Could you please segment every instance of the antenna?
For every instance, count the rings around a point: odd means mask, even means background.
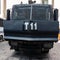
[[[22,0],[21,3],[22,4],[23,4]]]
[[[36,0],[32,1],[33,0],[28,0],[28,3],[31,4],[36,3]]]

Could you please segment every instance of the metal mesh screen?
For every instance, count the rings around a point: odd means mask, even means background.
[[[49,6],[44,6],[40,5],[42,6],[38,5],[37,6],[35,5],[16,5],[13,9],[12,15],[12,19],[17,20],[50,20],[51,18],[51,12],[52,10],[51,11]],[[31,19],[29,18],[32,17]],[[31,11],[32,9],[32,13]]]
[[[47,20],[48,16],[47,18],[48,13],[46,12],[48,12],[45,8],[41,8],[36,6],[34,8],[33,6],[32,18],[34,20]]]
[[[13,15],[12,19],[19,20],[29,20],[30,18],[30,11],[31,7],[25,6],[26,7],[22,6],[19,6],[21,7],[16,7],[12,10],[14,10],[13,13],[12,17]]]

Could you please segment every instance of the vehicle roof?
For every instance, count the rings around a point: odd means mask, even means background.
[[[22,7],[34,6],[43,7],[48,8],[52,8],[52,5],[44,4],[17,4],[12,7],[19,7],[24,6]]]

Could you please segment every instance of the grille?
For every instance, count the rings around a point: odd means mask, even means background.
[[[35,20],[48,20],[49,19],[49,13],[51,13],[51,11],[50,12],[51,9],[50,10],[48,5],[48,7],[46,6],[41,6],[39,5],[35,6],[37,5],[33,5],[27,6],[29,5],[25,6],[26,5],[22,6],[15,6],[12,11],[13,11],[12,15],[12,19],[15,20],[32,20],[30,19]],[[50,15],[51,16],[51,14]],[[50,17],[50,18],[51,18],[51,17]]]

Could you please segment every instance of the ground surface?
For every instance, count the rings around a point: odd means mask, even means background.
[[[50,50],[51,51],[47,54],[39,54],[41,55],[33,54],[31,55],[27,54],[27,51],[26,54],[23,54],[21,51],[21,53],[13,51],[15,50],[10,50],[10,48],[7,41],[3,41],[5,42],[0,42],[0,60],[60,60],[60,43],[56,43],[54,44],[54,48]]]

